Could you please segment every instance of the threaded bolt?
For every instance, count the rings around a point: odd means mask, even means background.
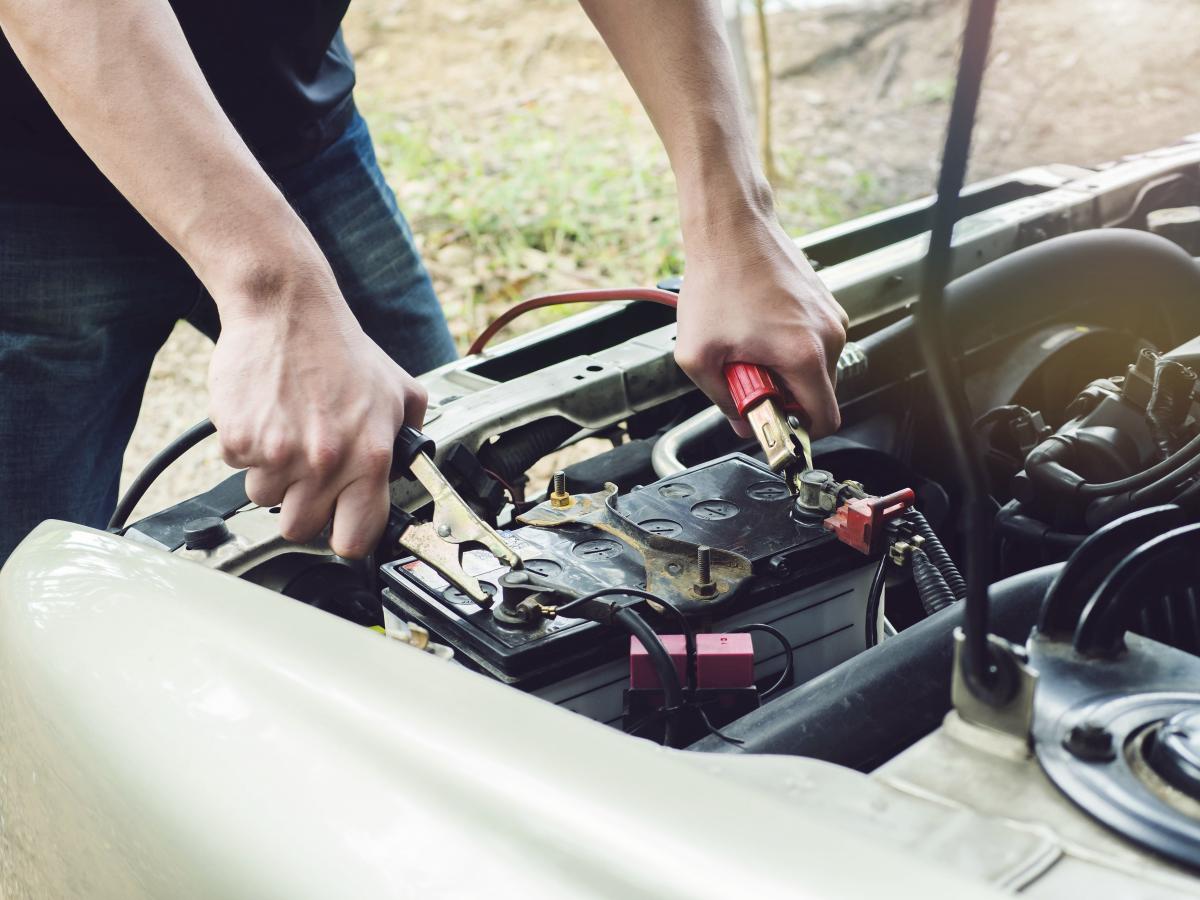
[[[716,586],[712,579],[711,572],[711,548],[702,545],[697,547],[697,579],[694,585],[694,591],[697,596],[708,597],[713,595],[716,591]]]
[[[572,500],[571,496],[567,490],[567,482],[565,472],[560,470],[554,473],[550,497],[551,505],[556,508],[561,508],[570,507]]]

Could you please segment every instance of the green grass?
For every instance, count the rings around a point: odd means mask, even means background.
[[[448,114],[412,120],[370,114],[379,160],[418,238],[460,344],[513,301],[552,289],[651,283],[664,275],[681,273],[683,264],[673,179],[663,150],[636,111],[613,101],[596,121],[581,122],[565,130],[532,104],[467,122]],[[778,153],[782,175],[776,187],[777,203],[784,225],[797,234],[843,220],[874,207],[878,189],[870,175],[859,172],[834,184],[805,175],[821,168],[783,147]],[[534,313],[521,323],[529,328],[578,310],[565,308]]]
[[[436,280],[447,283],[477,329],[482,312],[543,290],[605,284],[650,283],[660,276],[681,271],[682,262],[672,178],[660,148],[626,138],[637,133],[629,111],[614,103],[601,130],[579,126],[566,133],[541,120],[536,109],[520,109],[465,128],[451,120],[398,121],[373,128],[381,164],[419,238]],[[556,315],[550,310],[539,322]]]

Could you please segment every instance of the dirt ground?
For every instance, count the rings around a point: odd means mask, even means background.
[[[644,283],[681,265],[669,169],[647,119],[577,4],[568,0],[354,0],[345,30],[358,61],[358,102],[374,131],[382,164],[415,229],[460,346],[515,296],[584,285]],[[931,191],[953,80],[955,50],[965,5],[955,0],[871,0],[806,10],[796,1],[770,18],[776,189],[782,221],[796,234]],[[1168,143],[1200,129],[1199,3],[1194,0],[1005,0],[999,13],[971,168],[975,180],[1041,162],[1093,164]],[[211,348],[203,338],[181,325],[157,358],[126,462],[126,483],[158,448],[205,413],[205,379]],[[214,483],[223,472],[211,440],[161,479],[139,509],[155,510]],[[744,23],[749,71],[758,78],[759,53],[749,15]]]

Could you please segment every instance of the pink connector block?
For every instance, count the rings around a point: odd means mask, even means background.
[[[704,633],[696,635],[697,647],[697,689],[726,689],[754,687],[754,653],[752,637],[749,633],[735,633],[725,634]],[[660,683],[644,647],[637,638],[630,638],[630,689],[661,690]],[[686,682],[686,659],[685,636],[680,634],[665,634],[660,636],[674,663],[682,684]]]

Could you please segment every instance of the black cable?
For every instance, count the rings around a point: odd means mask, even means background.
[[[927,616],[935,613],[953,604],[957,599],[942,574],[922,548],[912,547],[911,552],[911,563],[913,578],[921,604]]]
[[[869,648],[877,645],[879,641],[879,633],[878,622],[880,611],[880,606],[886,581],[886,569],[889,562],[889,556],[885,553],[881,558],[872,580],[868,593],[866,608],[866,646]]]
[[[1081,496],[1096,497],[1116,494],[1152,485],[1160,480],[1177,476],[1181,470],[1200,461],[1200,435],[1199,434],[1169,457],[1142,471],[1112,482],[1102,483],[1082,483],[1076,490]]]
[[[1174,472],[1134,492],[1131,498],[1136,505],[1151,505],[1171,499],[1173,491],[1179,490],[1182,486],[1180,482],[1200,473],[1200,454],[1181,466]]]
[[[647,652],[650,661],[655,670],[663,690],[666,717],[664,724],[664,744],[673,747],[677,745],[677,731],[675,725],[675,716],[684,706],[683,689],[673,662],[665,645],[661,639],[638,613],[627,607],[616,610],[613,620],[641,643]]]
[[[697,651],[694,627],[683,613],[669,601],[649,591],[631,587],[614,587],[602,588],[558,606],[556,610],[556,615],[569,615],[573,608],[607,596],[626,596],[637,597],[660,605],[674,614],[680,623],[685,639],[685,650],[687,657],[687,685],[690,690],[695,688],[695,660]]]
[[[948,348],[954,345],[943,316],[945,289],[951,270],[953,228],[959,217],[959,198],[964,184],[975,114],[985,69],[996,0],[974,0],[969,5],[956,84],[947,131],[932,218],[930,238],[915,317],[917,335],[926,363],[928,380],[943,421],[954,464],[964,488],[966,527],[967,598],[965,603],[963,656],[965,679],[973,695],[989,703],[1001,703],[1008,698],[995,696],[999,679],[989,651],[988,590],[990,579],[990,511],[986,503],[985,475],[979,455],[975,452],[969,427],[969,408],[958,372]]]
[[[186,452],[217,431],[211,420],[206,418],[177,437],[154,457],[138,475],[119,501],[108,523],[108,530],[115,530],[123,527],[137,504],[157,478]]]
[[[772,626],[760,623],[753,623],[734,629],[734,633],[751,632],[759,631],[768,634],[777,640],[784,651],[784,669],[776,683],[761,693],[761,699],[765,700],[789,682],[794,672],[793,650],[787,637],[780,631]]]
[[[1200,481],[1195,481],[1182,490],[1173,500],[1172,502],[1184,508],[1193,514],[1200,511]]]
[[[708,732],[726,743],[736,746],[740,746],[744,744],[744,740],[728,735],[718,728],[712,723],[703,707],[703,704],[697,703],[692,706],[700,718]]]
[[[922,548],[924,552],[939,571],[957,600],[966,598],[967,588],[966,583],[953,560],[937,535],[921,512],[912,508],[907,514],[917,533],[924,541]]]

